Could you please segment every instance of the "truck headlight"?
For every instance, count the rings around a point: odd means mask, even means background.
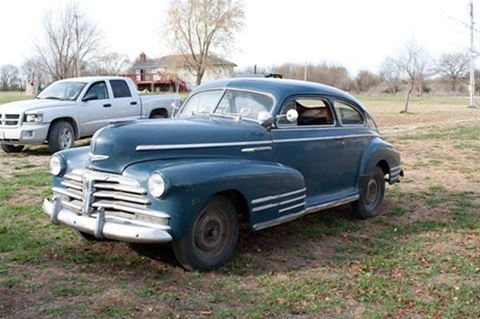
[[[64,172],[66,168],[66,164],[64,159],[61,156],[57,155],[53,155],[50,160],[50,171],[52,175],[57,176]]]
[[[43,115],[40,113],[36,113],[38,114],[25,114],[25,116],[24,121],[30,123],[38,123],[43,121]]]
[[[151,195],[157,198],[160,198],[166,192],[167,188],[167,183],[163,176],[159,173],[155,173],[149,178],[148,183],[148,189]]]

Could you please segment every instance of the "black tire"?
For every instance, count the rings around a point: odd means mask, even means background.
[[[360,182],[360,196],[359,200],[353,203],[353,209],[357,218],[362,219],[374,218],[379,215],[381,205],[383,201],[385,192],[385,175],[382,169],[378,165],[374,170],[373,174],[364,178]]]
[[[173,242],[173,248],[176,258],[183,267],[189,270],[208,271],[216,269],[224,265],[232,255],[235,249],[238,237],[239,223],[236,209],[232,202],[222,196],[213,196],[201,210],[188,234],[182,238]]]
[[[162,110],[154,110],[150,116],[150,119],[167,118],[168,118],[168,114],[166,110],[160,109]]]
[[[23,151],[24,147],[24,145],[16,145],[2,144],[1,146],[2,150],[6,153],[18,153]]]
[[[71,148],[74,144],[75,138],[75,133],[73,128],[71,124],[65,121],[60,121],[58,122],[54,122],[50,129],[48,136],[48,141],[50,152],[54,153],[58,151],[67,149]]]

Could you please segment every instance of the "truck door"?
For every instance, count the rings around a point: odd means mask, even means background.
[[[111,88],[113,97],[112,104],[112,115],[114,115],[114,120],[132,120],[139,119],[141,115],[141,105],[140,100],[137,94],[132,94],[131,89],[126,81],[122,79],[113,79],[109,81]]]
[[[90,136],[94,134],[96,130],[97,130],[108,124],[112,116],[111,108],[112,106],[112,100],[108,91],[107,85],[105,81],[98,81],[91,84],[82,98],[81,104],[81,108],[79,109],[78,116],[80,123],[80,136]]]

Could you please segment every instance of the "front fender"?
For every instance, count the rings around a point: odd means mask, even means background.
[[[386,173],[391,174],[393,168],[400,168],[401,161],[399,152],[395,149],[393,145],[385,141],[379,137],[370,140],[363,152],[359,170],[359,177],[366,176],[373,174],[376,166],[383,161],[387,165],[386,169]]]
[[[212,195],[227,191],[235,191],[241,194],[247,203],[249,219],[251,225],[278,217],[277,211],[273,209],[252,213],[252,200],[264,197],[305,188],[304,178],[297,170],[275,163],[251,160],[203,159],[199,160],[184,160],[172,163],[171,161],[162,161],[146,162],[132,165],[125,170],[124,175],[138,179],[146,188],[149,176],[155,172],[161,172],[169,184],[169,189],[163,199],[155,199],[149,195],[152,205],[152,209],[168,213],[171,217],[172,237],[177,238],[184,236],[191,228],[196,216]]]

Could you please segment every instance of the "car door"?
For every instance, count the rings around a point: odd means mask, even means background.
[[[113,79],[109,81],[111,88],[113,97],[112,104],[112,108],[115,114],[115,120],[130,120],[139,119],[141,115],[141,105],[137,94],[133,95],[130,88],[125,80],[119,79]]]
[[[318,96],[297,96],[289,99],[283,104],[276,122],[276,128],[272,128],[275,161],[294,168],[301,172],[304,177],[307,190],[307,207],[327,202],[339,198],[343,190],[339,182],[339,162],[344,160],[343,155],[343,144],[341,128],[336,123],[331,103],[326,97]],[[295,109],[298,113],[298,118],[293,122],[289,122],[286,117],[286,112],[291,109]]]
[[[106,82],[104,81],[98,81],[91,84],[85,92],[82,98],[82,108],[79,113],[81,133],[82,136],[91,136],[99,129],[108,124],[108,123],[113,115],[111,109],[112,103]]]
[[[357,187],[360,162],[365,148],[370,139],[376,137],[377,133],[367,125],[365,117],[361,109],[350,102],[337,98],[332,100],[338,121],[342,128],[344,139],[343,138],[344,143],[341,157],[347,159],[339,163],[338,169],[342,173],[338,175],[339,183],[346,189],[354,189]]]

